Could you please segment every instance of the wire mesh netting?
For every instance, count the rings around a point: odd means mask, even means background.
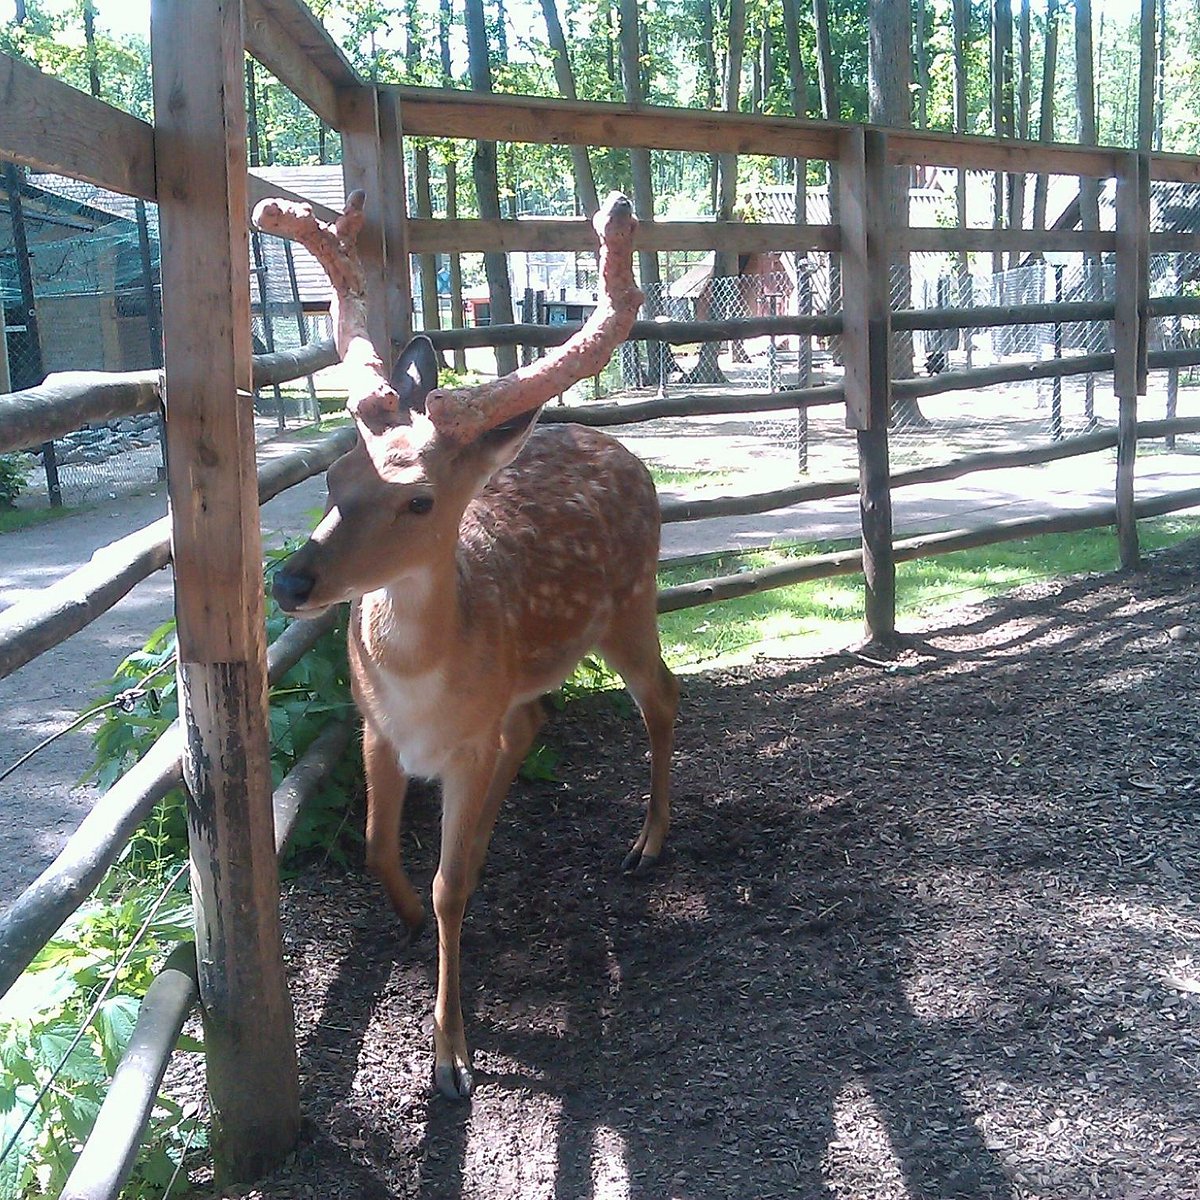
[[[0,217],[0,279],[5,325],[0,357],[9,389],[35,387],[49,374],[68,370],[125,372],[157,368],[161,363],[161,298],[157,207],[60,176],[35,175],[3,188],[9,202]],[[26,475],[20,505],[85,504],[141,490],[164,478],[161,419],[156,412],[89,424],[47,445],[32,447],[12,461]],[[324,335],[303,311],[290,246],[279,239],[254,235],[251,279],[254,352],[293,348]],[[310,380],[256,398],[256,428],[266,437],[289,421],[311,420],[317,410],[317,397]]]

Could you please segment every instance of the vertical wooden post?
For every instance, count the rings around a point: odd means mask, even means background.
[[[881,130],[856,128],[845,133],[839,163],[839,192],[841,204],[843,329],[842,345],[848,426],[857,430],[859,461],[859,489],[866,599],[866,631],[871,640],[885,644],[895,641],[895,565],[893,553],[888,432],[891,404],[890,337],[890,264],[886,223],[888,174],[886,136]]]
[[[185,768],[199,967],[216,1167],[220,1183],[251,1180],[275,1165],[294,1146],[299,1126],[298,1079],[292,1013],[283,971],[268,748],[262,568],[252,412],[242,6],[240,0],[153,0],[151,16],[157,187],[161,218],[165,392],[181,705],[186,737]]]
[[[1114,331],[1114,388],[1119,405],[1115,501],[1120,562],[1123,569],[1133,569],[1139,563],[1139,545],[1134,511],[1137,440],[1137,396],[1145,394],[1147,386],[1147,348],[1149,292],[1149,162],[1146,153],[1132,153],[1124,157],[1117,181],[1116,216],[1116,288]]]
[[[388,315],[388,325],[394,350],[402,349],[412,335],[413,325],[412,310],[411,260],[409,252],[408,219],[401,102],[394,92],[381,89],[379,95],[379,173],[382,190],[381,216],[386,250],[385,275],[385,293]]]
[[[345,192],[362,189],[366,196],[366,221],[358,242],[366,277],[368,300],[368,328],[377,352],[389,367],[410,335],[412,327],[410,265],[407,250],[407,206],[398,99],[385,89],[366,87],[343,91],[339,96],[339,127],[342,139]]]

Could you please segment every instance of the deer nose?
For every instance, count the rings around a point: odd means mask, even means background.
[[[276,601],[285,612],[292,612],[301,607],[309,599],[315,582],[314,577],[304,572],[290,571],[285,568],[276,573],[272,586],[272,593]]]

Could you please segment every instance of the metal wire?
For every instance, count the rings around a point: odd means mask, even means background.
[[[70,1058],[104,1003],[133,952],[145,936],[157,913],[173,888],[189,869],[191,863],[184,863],[170,879],[156,899],[149,913],[123,953],[85,1017],[59,1062],[41,1087],[23,1118],[0,1153],[0,1163],[5,1160],[18,1142],[20,1136]]]

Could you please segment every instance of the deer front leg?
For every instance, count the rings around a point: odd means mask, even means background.
[[[366,841],[366,864],[370,873],[381,881],[397,914],[404,923],[408,940],[415,938],[421,931],[425,918],[423,905],[403,868],[400,833],[407,778],[400,769],[396,755],[390,743],[366,720],[363,733],[363,753],[367,795]]]
[[[489,818],[488,793],[498,762],[499,732],[485,745],[466,751],[443,775],[443,808],[440,862],[433,883],[433,903],[438,926],[439,949],[438,984],[434,1016],[434,1082],[439,1091],[450,1100],[465,1100],[471,1095],[474,1082],[461,1009],[460,974],[460,942],[463,917],[477,878],[477,848],[481,830]]]

